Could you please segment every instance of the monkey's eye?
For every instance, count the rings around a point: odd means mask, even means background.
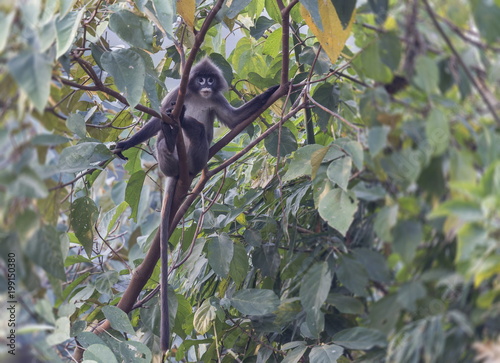
[[[198,77],[197,80],[200,85],[204,85],[205,83],[205,78],[203,77]]]
[[[212,85],[214,83],[214,79],[212,77],[208,77],[207,80],[208,85]]]

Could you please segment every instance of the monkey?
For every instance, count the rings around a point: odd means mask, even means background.
[[[183,107],[179,120],[184,139],[187,159],[187,168],[190,175],[194,176],[204,169],[208,161],[209,150],[213,137],[213,125],[216,118],[231,129],[235,127],[253,114],[264,105],[279,86],[273,86],[240,107],[235,109],[222,94],[229,88],[221,70],[208,58],[204,58],[193,67],[190,73]],[[157,135],[156,151],[160,170],[166,176],[164,204],[162,208],[160,228],[161,261],[162,266],[160,286],[161,286],[161,316],[160,343],[162,351],[168,351],[170,336],[167,293],[168,273],[168,224],[171,205],[179,172],[179,160],[176,149],[176,138],[179,131],[177,127],[163,122],[160,118],[154,117],[128,140],[118,142],[113,152],[121,158],[126,160],[122,152]],[[178,93],[178,87],[169,92],[162,102],[161,111],[170,114],[173,106],[176,102]]]

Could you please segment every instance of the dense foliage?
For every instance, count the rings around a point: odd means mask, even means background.
[[[173,362],[455,362],[500,361],[500,122],[498,98],[500,94],[500,2],[487,0],[330,1],[237,0],[225,3],[215,15],[216,2],[145,0],[24,0],[0,2],[0,201],[0,284],[2,301],[15,300],[15,350],[17,357],[35,355],[40,361],[67,362],[73,358],[106,363],[160,361],[158,296],[159,262],[140,285],[137,274],[146,257],[158,231],[163,182],[154,157],[154,142],[127,151],[127,163],[115,158],[111,150],[117,141],[128,137],[159,110],[160,101],[181,74],[181,63],[193,52],[197,59],[207,55],[222,69],[232,89],[225,95],[234,106],[281,82],[282,97],[240,134],[218,144],[224,147],[209,161],[209,171],[225,163],[221,171],[197,178],[192,185],[201,182],[171,239],[170,302],[173,348],[162,358]],[[8,357],[9,310],[0,309],[0,357]],[[136,291],[139,299],[125,312],[117,307],[125,291]],[[109,330],[95,335],[92,328],[107,318]],[[216,125],[216,142],[228,131]]]

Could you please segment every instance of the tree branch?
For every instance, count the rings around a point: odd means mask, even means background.
[[[496,122],[496,123],[500,125],[500,118],[496,112],[494,105],[490,101],[486,94],[482,88],[474,77],[469,69],[455,48],[453,44],[449,38],[445,33],[438,21],[430,5],[427,0],[423,0],[427,12],[431,18],[434,25],[450,49],[457,59],[460,65],[463,69],[467,77],[471,82],[478,92],[483,101]]]

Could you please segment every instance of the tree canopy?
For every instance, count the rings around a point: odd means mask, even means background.
[[[47,362],[271,362],[498,362],[500,358],[500,75],[500,2],[488,0],[331,1],[307,0],[212,0],[25,0],[0,2],[0,183],[0,295],[13,309],[1,311],[2,358],[34,357]],[[174,220],[170,239],[169,300],[172,347],[163,357],[159,347],[159,226],[164,179],[157,166],[153,141],[125,152],[128,162],[115,158],[112,148],[155,116],[171,122],[160,110],[161,100],[175,85],[184,90],[191,65],[208,56],[223,72],[230,88],[225,97],[236,107],[274,85],[281,85],[264,108],[230,131],[218,123],[207,169],[193,180],[181,175],[173,204]]]

